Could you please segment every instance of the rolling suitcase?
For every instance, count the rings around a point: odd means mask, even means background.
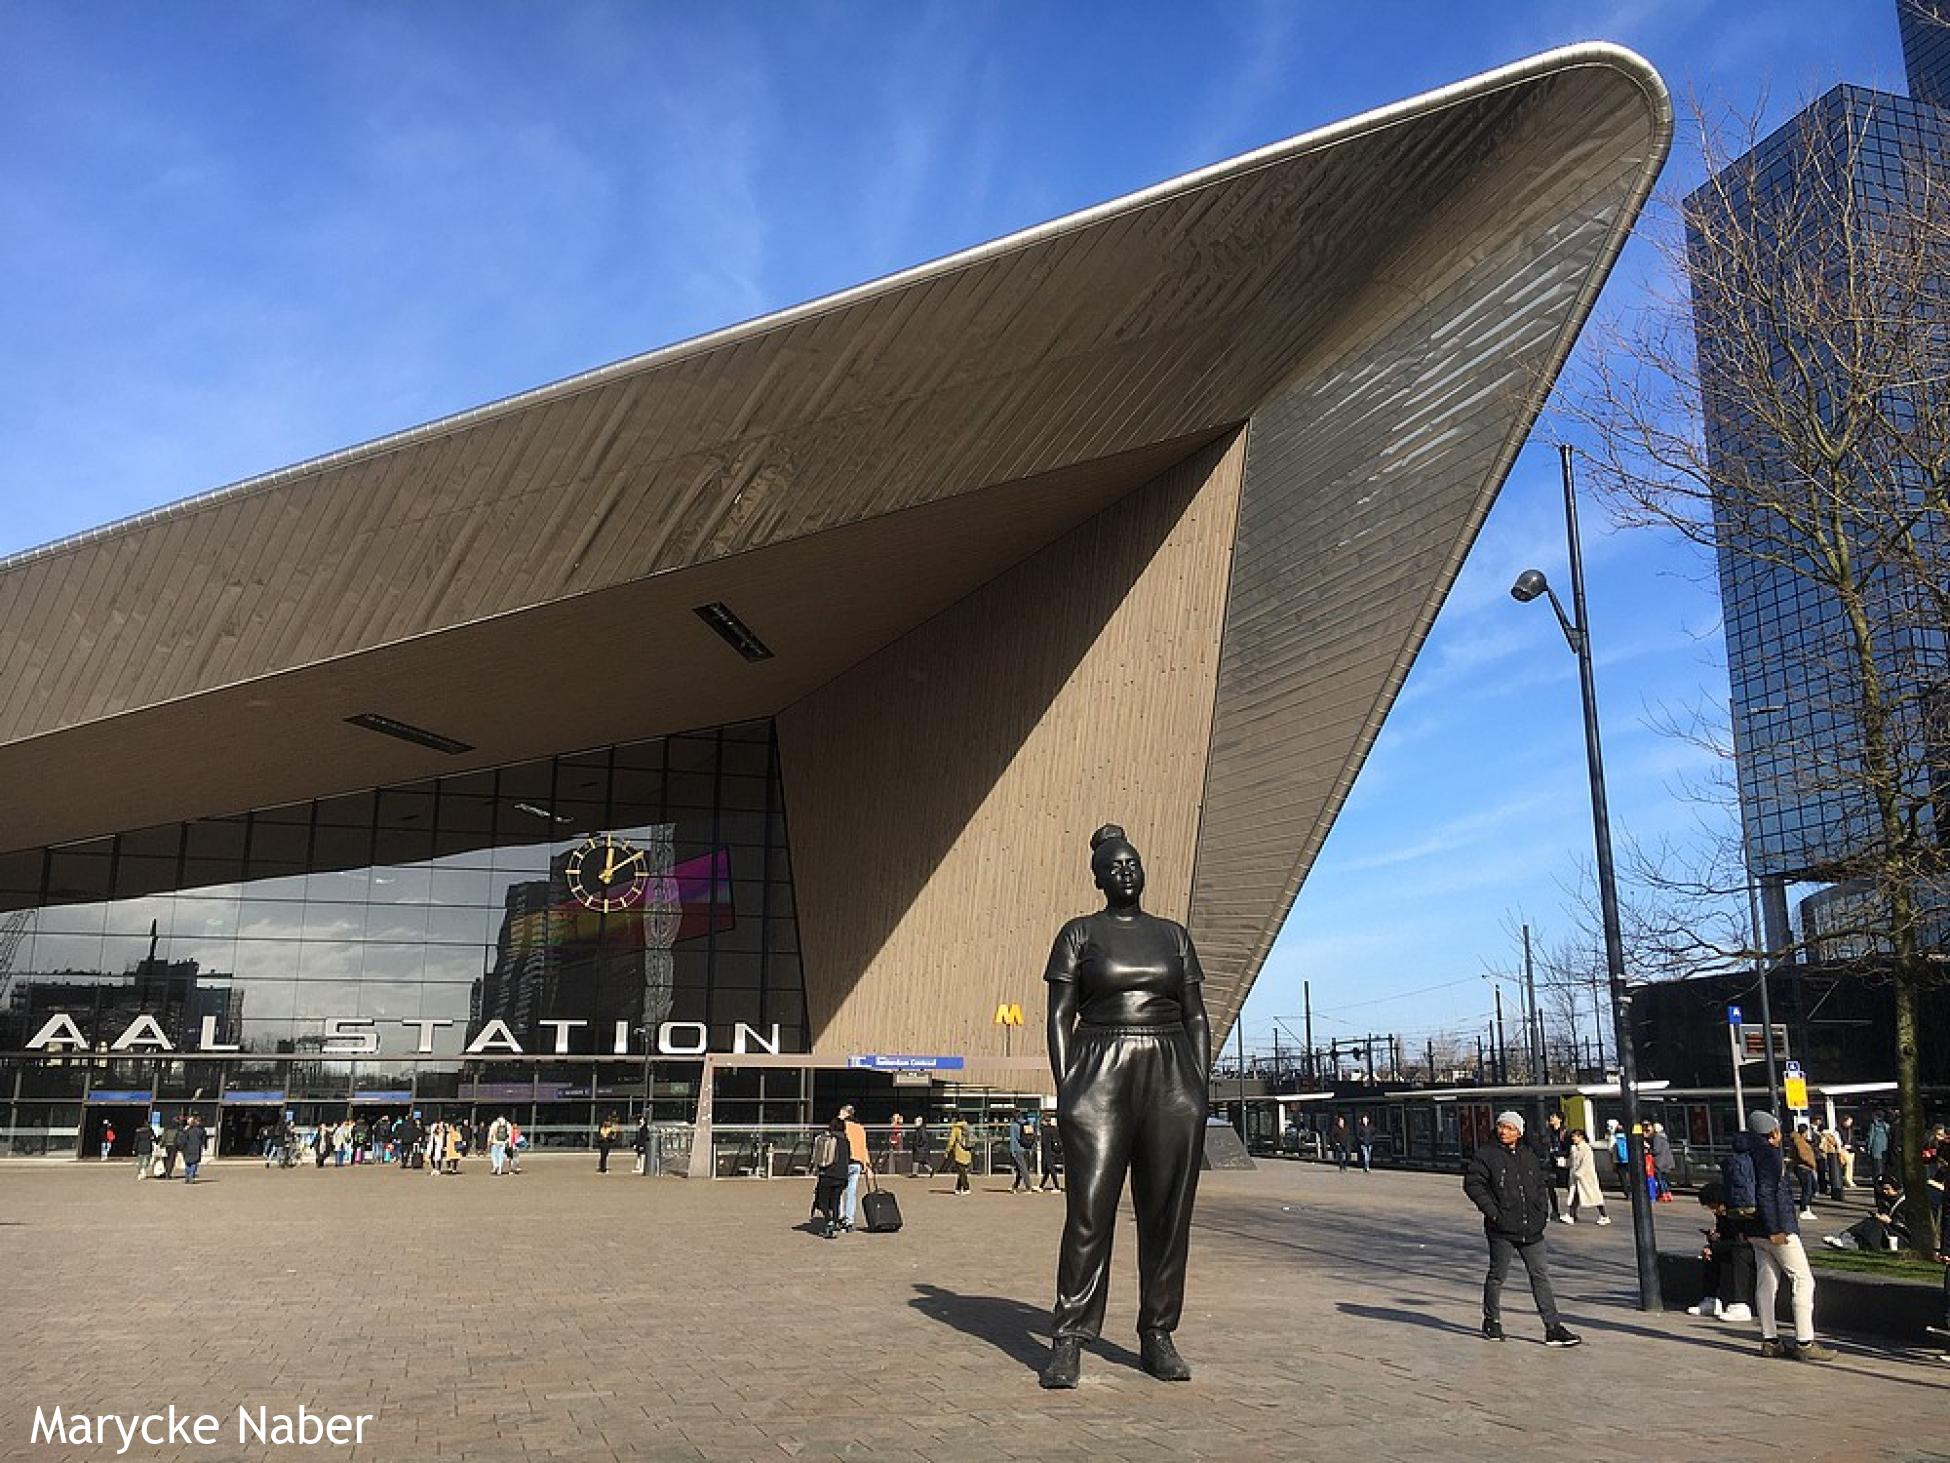
[[[897,1200],[892,1193],[875,1187],[861,1197],[862,1212],[865,1222],[865,1229],[870,1233],[886,1233],[901,1230],[903,1223]]]

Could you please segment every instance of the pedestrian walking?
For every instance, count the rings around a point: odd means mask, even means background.
[[[934,1139],[925,1114],[919,1114],[915,1119],[908,1137],[913,1163],[911,1172],[913,1177],[924,1178],[932,1175]]]
[[[1027,1120],[1019,1115],[1008,1123],[1007,1152],[1014,1176],[1010,1190],[1012,1194],[1034,1192],[1027,1164],[1026,1134],[1032,1130]]]
[[[528,1144],[522,1128],[518,1121],[511,1121],[511,1134],[508,1152],[508,1173],[518,1175],[521,1171],[519,1164],[519,1158],[522,1151]]]
[[[138,1182],[148,1177],[154,1158],[156,1131],[148,1122],[137,1124],[133,1139],[135,1171]]]
[[[847,1185],[851,1159],[844,1120],[836,1115],[823,1131],[815,1136],[811,1158],[816,1181],[809,1222],[823,1223],[822,1236],[828,1239],[836,1237],[840,1231],[842,1198]]]
[[[892,1115],[886,1139],[881,1170],[890,1176],[898,1172],[905,1159],[906,1135],[903,1115],[897,1112]]]
[[[1653,1123],[1649,1147],[1653,1171],[1654,1191],[1651,1197],[1657,1202],[1672,1202],[1671,1177],[1676,1169],[1676,1161],[1670,1141],[1662,1124]]]
[[[1854,1117],[1850,1115],[1842,1118],[1839,1126],[1838,1143],[1843,1172],[1843,1187],[1850,1190],[1857,1187],[1854,1171],[1860,1145],[1860,1135],[1855,1126]]]
[[[958,1197],[971,1192],[970,1173],[973,1157],[969,1142],[968,1126],[964,1120],[957,1118],[950,1123],[945,1145],[944,1155],[946,1162],[953,1167],[956,1175],[954,1193]]]
[[[1063,1158],[1059,1123],[1051,1116],[1039,1123],[1041,1175],[1039,1190],[1062,1190],[1062,1178]]]
[[[1629,1136],[1616,1119],[1608,1120],[1608,1144],[1613,1162],[1614,1175],[1623,1197],[1630,1199],[1631,1165]]]
[[[399,1171],[403,1173],[419,1169],[425,1161],[424,1149],[425,1129],[417,1113],[410,1113],[404,1118],[398,1135]]]
[[[841,1223],[844,1229],[850,1231],[856,1226],[858,1215],[858,1196],[862,1176],[873,1171],[864,1128],[857,1120],[855,1108],[849,1103],[841,1108],[838,1115],[843,1124],[849,1150],[847,1180],[842,1201]]]
[[[1469,1163],[1463,1190],[1481,1213],[1489,1249],[1489,1265],[1484,1284],[1482,1336],[1489,1341],[1505,1340],[1500,1314],[1500,1296],[1512,1259],[1522,1259],[1539,1315],[1545,1327],[1545,1345],[1571,1348],[1582,1341],[1562,1323],[1549,1279],[1545,1236],[1548,1222],[1547,1177],[1536,1158],[1534,1149],[1521,1144],[1525,1123],[1519,1112],[1505,1111],[1495,1118],[1495,1139],[1479,1148]]]
[[[1546,1115],[1545,1123],[1541,1128],[1527,1129],[1522,1140],[1534,1148],[1540,1165],[1546,1174],[1550,1216],[1553,1221],[1562,1218],[1557,1191],[1559,1184],[1567,1181],[1568,1141],[1561,1113],[1554,1110]]]
[[[1754,1211],[1745,1224],[1746,1238],[1755,1255],[1757,1271],[1755,1308],[1760,1322],[1762,1357],[1815,1361],[1831,1360],[1836,1353],[1816,1341],[1813,1323],[1815,1280],[1799,1236],[1796,1187],[1783,1158],[1783,1138],[1779,1122],[1772,1113],[1757,1110],[1748,1115],[1747,1134],[1752,1142],[1737,1146],[1729,1162],[1728,1200],[1731,1207],[1742,1208],[1750,1185]],[[1783,1342],[1778,1335],[1777,1295],[1784,1276],[1789,1285],[1794,1331],[1793,1342]]]
[[[1843,1148],[1839,1131],[1818,1123],[1820,1137],[1818,1157],[1821,1163],[1826,1190],[1831,1198],[1839,1201],[1842,1196],[1844,1180]]]
[[[207,1135],[199,1116],[191,1114],[178,1134],[178,1146],[184,1163],[184,1180],[186,1184],[195,1182],[205,1151]]]
[[[1596,1154],[1583,1129],[1575,1129],[1570,1132],[1567,1143],[1567,1157],[1570,1186],[1567,1209],[1560,1217],[1563,1223],[1575,1224],[1586,1209],[1596,1209],[1596,1225],[1605,1226],[1611,1224],[1606,1207],[1598,1170]]]
[[[1360,1116],[1355,1127],[1355,1138],[1361,1170],[1365,1174],[1371,1174],[1376,1137],[1376,1129],[1370,1115],[1364,1112]]]
[[[1873,1115],[1867,1132],[1866,1149],[1870,1164],[1870,1177],[1873,1182],[1878,1182],[1886,1176],[1891,1137],[1891,1131],[1885,1113],[1878,1109]]]
[[[160,1142],[162,1147],[163,1165],[162,1178],[168,1180],[174,1178],[174,1170],[180,1151],[180,1142],[183,1124],[177,1121],[166,1121],[160,1135]]]
[[[510,1121],[505,1114],[497,1115],[490,1125],[488,1133],[488,1147],[491,1176],[502,1176],[506,1167],[508,1148],[512,1133]]]
[[[100,1159],[105,1162],[109,1159],[117,1136],[112,1123],[105,1122],[102,1130],[100,1142]]]
[[[648,1161],[648,1154],[651,1141],[651,1132],[647,1114],[642,1114],[633,1136],[632,1145],[635,1156],[633,1172],[637,1175],[645,1174]]]
[[[1801,1121],[1784,1144],[1776,1142],[1786,1156],[1785,1162],[1799,1201],[1799,1218],[1812,1219],[1817,1217],[1811,1206],[1816,1188],[1818,1163],[1815,1149],[1809,1135],[1808,1123]]]
[[[1330,1138],[1338,1171],[1345,1172],[1348,1166],[1351,1134],[1345,1114],[1337,1114],[1333,1122]]]
[[[597,1172],[603,1174],[608,1172],[609,1153],[617,1140],[619,1129],[614,1113],[603,1118],[597,1132],[596,1145],[599,1157]]]

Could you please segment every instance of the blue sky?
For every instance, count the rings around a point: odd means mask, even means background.
[[[1598,37],[1630,44],[1661,68],[1676,96],[1777,119],[1839,79],[1902,90],[1894,4],[1618,0],[1597,4],[716,4],[59,4],[0,7],[0,554],[901,268],[1557,44]],[[1247,1044],[1265,1045],[1277,1016],[1298,1030],[1302,979],[1312,982],[1316,1037],[1480,1027],[1492,1000],[1482,970],[1515,963],[1507,920],[1527,917],[1547,939],[1566,932],[1565,890],[1591,849],[1573,664],[1547,612],[1506,598],[1515,571],[1533,564],[1563,578],[1555,453],[1526,449],[1247,1006]],[[1698,810],[1672,794],[1699,754],[1652,729],[1657,708],[1725,698],[1716,598],[1699,562],[1653,536],[1610,533],[1587,513],[1587,548],[1616,826],[1644,840],[1691,836]],[[1627,311],[1648,280],[1645,250],[1631,251],[1600,308]],[[1683,137],[1666,184],[1693,176]]]

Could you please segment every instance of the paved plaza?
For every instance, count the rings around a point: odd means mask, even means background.
[[[907,1229],[826,1242],[801,1229],[811,1186],[803,1181],[694,1182],[595,1175],[593,1158],[535,1157],[518,1179],[492,1180],[481,1163],[458,1179],[378,1169],[273,1172],[245,1163],[215,1165],[197,1187],[134,1182],[124,1164],[0,1167],[0,1311],[8,1330],[0,1404],[0,1457],[114,1456],[115,1446],[69,1453],[28,1443],[35,1406],[124,1415],[176,1406],[225,1419],[219,1446],[131,1449],[124,1457],[715,1459],[852,1457],[895,1460],[1413,1458],[1950,1458],[1950,1365],[1842,1341],[1843,1358],[1821,1371],[1758,1359],[1752,1329],[1632,1310],[1629,1226],[1552,1228],[1561,1302],[1587,1346],[1546,1350],[1520,1282],[1505,1294],[1509,1345],[1477,1338],[1481,1236],[1454,1178],[1273,1163],[1253,1173],[1207,1173],[1201,1191],[1182,1348],[1199,1373],[1191,1385],[1161,1385],[1135,1369],[1133,1239],[1126,1217],[1107,1342],[1087,1356],[1084,1386],[1062,1395],[1036,1388],[1062,1200],[1011,1195],[997,1178],[956,1200],[944,1181],[898,1180]],[[360,1447],[238,1451],[237,1407],[292,1411],[375,1414]],[[1699,1218],[1688,1203],[1660,1214],[1673,1236]]]

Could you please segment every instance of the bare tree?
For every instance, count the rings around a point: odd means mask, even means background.
[[[1667,208],[1648,234],[1664,252],[1667,288],[1591,355],[1559,404],[1592,444],[1601,490],[1621,521],[1674,531],[1711,554],[1721,576],[1729,639],[1746,635],[1748,684],[1735,684],[1733,737],[1746,804],[1817,809],[1796,839],[1778,828],[1744,830],[1748,854],[1764,831],[1784,863],[1767,873],[1860,888],[1851,918],[1895,988],[1897,1072],[1908,1212],[1926,1217],[1918,1004],[1942,968],[1932,957],[1943,936],[1949,777],[1950,656],[1950,202],[1944,145],[1878,111],[1872,94],[1838,88],[1766,140],[1747,127],[1729,148],[1715,127],[1699,127],[1710,180]],[[1644,935],[1740,955],[1724,912],[1748,875],[1723,858],[1669,879],[1669,886],[1721,911],[1712,931],[1678,918]]]

